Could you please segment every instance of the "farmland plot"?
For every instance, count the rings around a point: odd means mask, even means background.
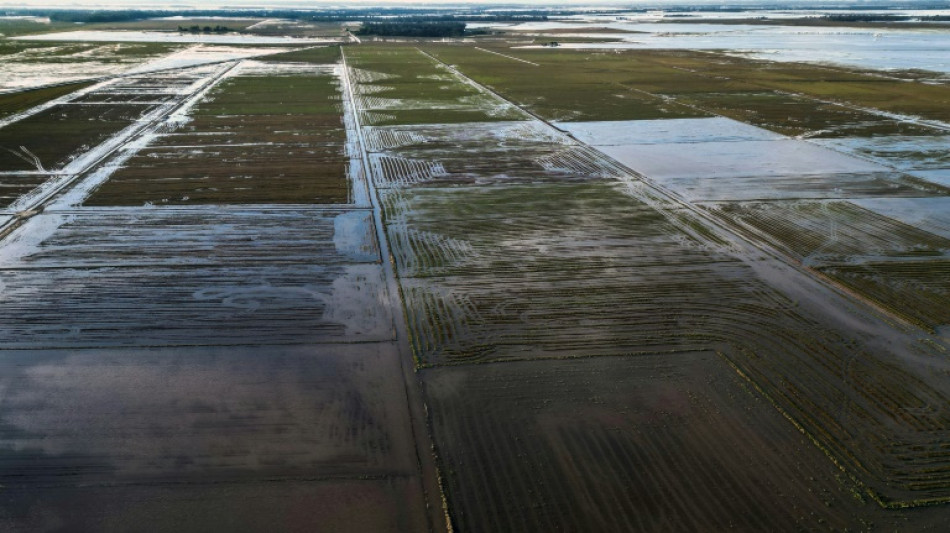
[[[369,224],[364,214],[345,212],[246,209],[241,211],[112,211],[102,214],[45,214],[35,217],[7,239],[0,274],[5,296],[2,336],[4,346],[65,346],[243,344],[263,340],[278,344],[340,340],[352,341],[389,339],[392,322],[388,306],[381,306],[386,293]],[[59,302],[55,309],[37,305],[34,298],[39,290]],[[338,233],[350,236],[351,242],[339,242]]]
[[[731,241],[688,206],[663,196],[607,157],[539,122],[414,125],[370,126],[362,129],[398,275],[415,355],[433,403],[434,432],[448,480],[450,513],[461,529],[541,529],[560,520],[597,521],[626,520],[641,515],[626,509],[622,518],[590,511],[611,498],[589,491],[585,506],[541,488],[566,484],[577,468],[599,464],[601,453],[573,451],[575,470],[558,470],[557,461],[540,459],[534,467],[524,465],[521,457],[554,452],[521,448],[519,443],[549,442],[555,437],[529,432],[505,445],[476,439],[500,422],[503,412],[532,412],[511,427],[528,428],[542,407],[530,408],[523,389],[509,401],[497,388],[485,393],[477,414],[461,412],[459,404],[446,401],[440,379],[446,379],[453,398],[471,398],[481,386],[460,376],[484,372],[497,376],[477,383],[496,383],[507,370],[523,365],[544,376],[563,364],[592,367],[612,356],[620,364],[651,357],[673,365],[687,354],[716,351],[723,357],[714,364],[732,368],[803,431],[847,474],[842,480],[806,481],[797,474],[769,481],[787,495],[795,482],[845,486],[883,506],[897,507],[944,501],[950,494],[950,466],[940,444],[950,430],[946,384],[937,378],[943,363],[909,364],[934,349],[794,272]],[[795,172],[795,149],[822,155],[830,175],[889,170],[794,140],[783,163]],[[611,431],[615,448],[638,449],[636,428]],[[727,134],[742,139],[754,134],[777,146],[792,141],[737,125]],[[655,476],[646,490],[672,491],[676,476]],[[561,432],[587,436],[602,430],[584,425],[578,418]],[[531,509],[524,495],[543,492],[552,506]],[[537,405],[558,405],[550,393],[539,395]],[[607,459],[604,472],[624,471],[620,464]],[[460,423],[475,419],[482,427],[462,431]],[[660,511],[675,515],[674,505],[665,499]],[[846,524],[854,515],[853,507],[837,517]],[[909,516],[926,521],[935,515],[916,511]],[[710,520],[723,508],[724,501],[708,510]],[[490,455],[501,470],[481,459]],[[903,513],[883,514],[902,521]],[[615,399],[604,404],[620,409]],[[520,375],[512,383],[530,380]]]
[[[553,182],[549,184],[481,188],[411,187],[383,193],[389,235],[401,281],[416,354],[423,365],[603,355],[669,354],[704,349],[719,349],[790,413],[883,500],[945,498],[947,464],[939,454],[931,459],[912,458],[876,439],[884,431],[888,442],[928,450],[949,430],[945,412],[921,414],[920,422],[902,419],[901,409],[877,398],[885,386],[892,401],[909,409],[922,405],[946,405],[946,392],[936,383],[927,384],[897,364],[896,353],[862,350],[862,378],[834,369],[857,367],[852,358],[863,342],[842,326],[828,326],[824,310],[795,302],[768,286],[750,266],[673,223],[676,213],[663,213],[626,196],[623,188],[608,183],[575,185]],[[932,432],[918,433],[917,423],[930,425]]]
[[[78,103],[69,103],[56,106],[0,129],[0,171],[14,171],[60,169],[72,159],[104,141],[122,129],[130,125],[155,107],[151,104],[129,103],[101,105]]]
[[[85,87],[89,85],[88,83],[77,83],[73,84],[65,84],[53,87],[15,92],[0,95],[0,120],[7,118],[54,99],[61,97]]]
[[[19,41],[3,40],[0,47],[0,63],[0,89],[25,89],[107,76],[116,75],[169,54],[173,54],[184,47],[155,43],[45,43],[33,41]]]
[[[581,51],[560,49],[521,49],[498,46],[495,51],[537,64],[532,67],[499,55],[477,52],[466,46],[430,45],[424,49],[469,76],[546,119],[564,121],[677,119],[720,115],[787,135],[807,137],[834,137],[901,134],[923,136],[944,133],[949,110],[950,89],[947,85],[923,83],[842,68],[751,60],[713,52],[654,50],[618,51]],[[538,80],[558,80],[554,83],[538,83]],[[944,124],[935,129],[930,122]]]
[[[554,529],[621,531],[682,530],[771,530],[780,522],[783,528],[810,530],[900,526],[905,517],[884,512],[872,502],[858,502],[848,490],[849,484],[831,463],[767,403],[746,391],[735,374],[710,352],[671,355],[558,361],[539,361],[426,369],[423,373],[434,414],[435,438],[446,467],[447,489],[457,527],[465,531],[550,531]],[[929,522],[937,524],[941,513],[929,512]]]
[[[950,310],[947,305],[950,288],[947,275],[950,241],[947,237],[946,220],[941,226],[940,211],[917,210],[917,220],[899,221],[902,217],[886,207],[892,202],[926,206],[928,201],[937,206],[946,206],[945,198],[915,199],[883,198],[850,202],[784,202],[721,204],[709,207],[743,227],[756,233],[798,259],[890,311],[927,329],[938,328],[950,323]]]
[[[394,311],[370,209],[347,203],[362,186],[361,166],[352,167],[334,67],[295,62],[266,65],[250,61],[128,77],[76,98],[85,106],[153,105],[147,119],[73,158],[56,173],[64,188],[45,185],[16,199],[0,217],[5,234],[0,244],[0,368],[0,441],[4,500],[0,504],[0,529],[15,531],[41,530],[56,522],[88,530],[122,530],[132,523],[168,530],[190,527],[312,530],[314,526],[396,532],[432,529],[427,509],[435,509],[431,459],[417,453],[431,447],[417,425],[402,377],[408,366],[394,335]],[[207,157],[195,160],[224,173],[193,181],[195,165],[183,158],[169,157],[160,173],[147,174],[138,164],[142,154],[192,152],[199,149],[226,155],[249,172],[250,193],[234,183],[235,167]],[[138,183],[123,183],[124,172],[140,171]],[[42,172],[19,173],[8,177],[46,179]],[[281,168],[297,173],[288,181]],[[162,182],[167,175],[185,184]]]
[[[422,498],[401,383],[392,377],[400,372],[399,356],[390,344],[335,345],[68,350],[0,350],[3,395],[0,472],[5,496],[0,508],[0,522],[7,531],[33,531],[47,528],[51,519],[84,529],[120,530],[135,522],[156,530],[180,529],[185,524],[211,529],[227,524],[264,531],[276,526],[305,531],[317,524],[346,528],[359,523],[375,531],[420,531],[427,526],[418,505]]]
[[[395,45],[391,46],[364,46],[347,51],[347,59],[351,68],[351,78],[355,83],[353,88],[361,124],[366,125],[453,123],[495,120],[518,120],[526,118],[525,113],[508,103],[488,95],[457,76],[434,59],[415,47]]]
[[[909,174],[946,187],[950,187],[950,135],[921,137],[909,136],[895,136],[868,138],[849,138],[820,140],[822,144],[847,153],[899,169]]]
[[[945,196],[950,193],[946,187],[904,173],[882,164],[855,157],[801,140],[786,137],[725,118],[558,123],[559,127],[690,201],[743,201],[773,199],[802,199]]]
[[[33,200],[67,183],[112,152],[123,147],[128,140],[192,96],[223,73],[225,69],[219,66],[206,66],[159,74],[131,76],[102,82],[51,100],[9,117],[0,130],[0,183],[6,194],[0,209],[19,210],[28,208]]]
[[[0,174],[0,209],[7,207],[25,194],[34,190],[48,179],[48,174],[40,172],[41,173],[24,173]]]
[[[346,177],[350,158],[345,149],[346,137],[337,81],[332,66],[316,67],[308,64],[292,63],[284,66],[248,65],[216,87],[196,107],[186,119],[172,122],[143,149],[132,157],[87,201],[86,205],[202,204],[351,203],[351,196]]]

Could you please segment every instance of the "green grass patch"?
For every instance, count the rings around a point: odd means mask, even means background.
[[[823,66],[750,60],[708,52],[651,50],[595,52],[564,49],[523,49],[485,44],[484,48],[538,64],[534,66],[462,45],[428,45],[423,48],[478,81],[545,118],[556,120],[623,120],[694,117],[718,114],[791,135],[847,136],[864,135],[930,135],[936,130],[885,118],[860,108],[871,108],[950,122],[950,86],[889,78],[878,73]]]
[[[347,48],[345,52],[349,66],[355,68],[356,94],[361,97],[362,110],[368,113],[363,123],[380,125],[473,122],[524,119],[525,115],[502,100],[466,82],[437,60],[427,55],[414,45],[367,45]]]
[[[298,76],[238,76],[221,83],[193,113],[193,119],[174,132],[160,136],[147,148],[132,158],[86,201],[85,205],[123,205],[280,204],[336,204],[349,202],[350,188],[346,175],[349,159],[345,150],[346,134],[342,123],[339,84],[336,77],[328,75],[302,75]]]
[[[77,155],[99,144],[149,111],[153,107],[149,105],[68,105],[58,105],[0,129],[0,170],[9,171],[35,170],[36,166],[12,152],[23,153],[23,147],[36,156],[47,170],[61,167]]]
[[[226,80],[213,90],[208,101],[201,103],[195,111],[195,115],[279,115],[340,113],[340,98],[336,80],[328,76],[239,76]]]
[[[26,110],[46,102],[89,86],[92,83],[86,82],[81,82],[30,90],[13,93],[0,95],[0,118],[4,118]]]
[[[494,47],[493,51],[535,63],[535,66],[465,46],[433,45],[424,48],[445,62],[453,65],[467,75],[543,117],[552,120],[614,120],[680,118],[706,116],[704,113],[638,90],[627,84],[630,80],[655,78],[659,74],[670,78],[677,75],[676,70],[622,58],[619,54],[555,49],[537,50]],[[538,80],[549,80],[543,84]]]

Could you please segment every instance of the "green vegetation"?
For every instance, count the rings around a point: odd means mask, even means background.
[[[868,298],[889,311],[928,330],[950,323],[950,262],[942,257],[935,260],[879,262],[852,264],[845,263],[821,267],[820,271],[846,287]]]
[[[84,43],[25,41],[0,41],[0,58],[11,63],[24,64],[45,64],[120,63],[129,64],[175,51],[183,46],[179,44],[161,43]],[[3,57],[16,54],[16,57]]]
[[[461,22],[405,22],[401,21],[385,22],[366,22],[362,23],[356,34],[361,35],[392,36],[419,37],[459,37],[465,34],[466,24]]]
[[[233,76],[217,86],[193,112],[193,118],[185,127],[159,137],[147,148],[132,158],[86,201],[86,205],[123,205],[268,204],[345,203],[349,201],[350,189],[347,180],[348,158],[344,149],[346,137],[342,122],[339,87],[336,78],[328,75]]]
[[[592,53],[561,49],[539,50],[526,50],[495,47],[488,49],[517,59],[512,59],[478,50],[468,46],[428,45],[424,49],[448,64],[452,64],[477,81],[488,86],[540,116],[552,120],[611,120],[677,118],[709,116],[705,113],[638,90],[624,84],[634,80],[655,79],[673,69],[646,63],[626,60],[613,53]],[[549,79],[551,83],[538,83]],[[535,65],[516,60],[529,61]]]
[[[936,133],[934,129],[881,117],[861,108],[871,108],[946,121],[950,120],[950,86],[909,82],[841,68],[749,60],[705,52],[664,51],[588,52],[559,49],[513,49],[495,46],[490,50],[536,64],[533,68],[523,62],[478,50],[470,46],[428,45],[424,49],[468,75],[545,118],[555,120],[613,120],[671,118],[723,115],[789,135],[832,136],[894,134],[926,135]],[[538,84],[537,79],[556,79],[558,83]]]
[[[434,436],[443,465],[444,483],[456,531],[675,531],[770,530],[777,521],[792,530],[863,529],[861,519],[874,515],[876,526],[891,521],[883,511],[853,500],[854,483],[836,480],[837,469],[769,404],[747,390],[744,381],[712,352],[681,352],[642,357],[569,359],[428,369],[420,373],[425,384]],[[754,487],[783,487],[781,496]]]
[[[905,319],[928,329],[950,322],[950,279],[947,275],[950,264],[950,240],[843,201],[829,202],[781,202],[726,204],[719,207],[719,213],[740,227],[750,228],[767,237],[769,242],[828,276],[854,292]]]
[[[71,24],[60,22],[40,22],[35,20],[25,19],[0,19],[0,43],[4,37],[13,37],[26,35],[46,33],[75,28]],[[1,43],[5,45],[10,43]]]
[[[373,125],[403,124],[451,123],[508,120],[519,120],[525,118],[522,112],[461,80],[447,68],[415,47],[397,44],[346,47],[345,52],[349,66],[357,68],[354,91],[361,103],[360,107],[363,112],[363,123]]]
[[[92,84],[88,82],[80,82],[78,83],[71,83],[50,87],[28,90],[12,93],[0,94],[0,119],[16,114],[46,102],[81,89]]]
[[[881,76],[879,72],[864,72],[842,68],[790,63],[779,63],[731,57],[722,54],[694,53],[657,53],[655,59],[687,71],[696,77],[711,80],[721,79],[723,83],[742,83],[765,89],[788,92],[808,98],[829,100],[849,105],[879,109],[884,111],[914,115],[930,119],[950,121],[950,85],[939,85],[913,82]]]
[[[215,25],[214,27],[207,25],[202,27],[198,25],[194,25],[186,27],[179,25],[177,30],[181,33],[206,33],[204,34],[213,33],[225,33],[235,31],[227,26]]]
[[[180,31],[183,27],[187,32],[196,25],[201,31],[206,27],[213,28],[221,25],[222,20],[210,18],[161,19],[148,19],[90,23],[80,27],[87,30],[93,30],[142,31]],[[229,18],[226,22],[228,31],[242,31],[246,28],[261,21],[258,19],[248,18],[234,19]]]
[[[292,76],[241,76],[228,79],[213,90],[209,100],[201,103],[195,111],[195,115],[278,115],[329,114],[340,115],[339,92],[335,85],[329,82],[327,76],[314,76],[294,75]]]
[[[277,20],[270,19],[265,23],[247,27],[243,31],[250,34],[265,36],[283,36],[307,38],[316,38],[320,37],[337,38],[345,36],[343,22],[324,22],[289,20],[285,19]]]
[[[77,155],[99,144],[149,111],[153,106],[131,104],[95,105],[63,104],[55,106],[0,129],[0,170],[9,171],[37,170],[37,166],[34,162],[34,156],[45,169],[52,170],[61,167]]]

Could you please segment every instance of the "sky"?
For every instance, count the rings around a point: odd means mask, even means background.
[[[677,0],[494,0],[366,0],[356,1],[334,0],[132,0],[0,0],[0,6],[6,7],[105,8],[115,9],[128,8],[167,9],[232,7],[257,8],[285,7],[296,8],[387,6],[405,5],[410,6],[443,5],[528,5],[550,7],[561,5],[622,6],[691,5],[787,4],[792,5],[797,3],[813,5],[824,4],[833,4],[838,5],[872,3],[877,6],[887,2],[880,0]],[[892,3],[902,5],[939,3],[941,0],[901,0]]]
[[[0,9],[8,8],[142,9],[177,10],[231,8],[271,8],[314,9],[331,7],[354,8],[376,6],[413,6],[417,7],[438,6],[486,5],[491,6],[534,6],[548,8],[560,6],[583,6],[613,8],[624,7],[661,7],[665,5],[687,5],[712,7],[726,5],[774,5],[779,4],[790,7],[797,5],[822,6],[865,5],[878,8],[889,5],[911,6],[915,4],[921,5],[950,4],[950,0],[731,0],[432,0],[0,0]]]

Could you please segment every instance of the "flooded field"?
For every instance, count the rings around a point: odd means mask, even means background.
[[[650,50],[634,52],[582,52],[559,49],[523,49],[495,45],[491,48],[506,55],[537,64],[533,67],[497,54],[475,53],[468,47],[430,45],[424,48],[435,56],[545,119],[558,121],[633,120],[692,118],[717,115],[728,117],[786,135],[809,137],[836,137],[858,135],[936,135],[945,134],[950,117],[946,104],[950,87],[941,83],[907,83],[919,78],[919,73],[909,72],[883,76],[879,73],[803,64],[787,64],[736,58],[717,52]],[[558,79],[556,84],[537,84],[536,79]]]
[[[345,151],[345,134],[336,74],[332,67],[316,68],[307,64],[245,64],[209,92],[187,113],[174,117],[139,151],[127,160],[86,203],[90,205],[122,205],[254,203],[266,204],[281,203],[350,203],[350,189],[345,177],[349,158]]]
[[[0,70],[35,61],[45,70],[87,54],[112,66],[44,82],[0,95],[0,387],[0,530],[123,530],[147,520],[154,531],[197,529],[392,531],[892,530],[941,532],[950,502],[950,234],[947,90],[938,73],[873,71],[757,60],[694,50],[589,51],[519,48],[521,37],[489,35],[473,43],[361,41],[336,23],[241,18],[241,44],[47,42],[1,40]],[[177,18],[115,24],[137,32],[161,32]],[[346,46],[311,46],[334,38]]]
[[[174,47],[162,44],[132,43],[119,44],[107,43],[46,43],[30,41],[7,41],[0,42],[0,89],[5,90],[28,88],[118,74],[147,62],[178,50]]]
[[[877,515],[873,502],[855,502],[839,472],[799,433],[774,412],[772,406],[752,395],[714,353],[687,352],[674,355],[534,362],[442,368],[425,371],[426,388],[435,408],[436,440],[448,464],[466,467],[449,478],[448,491],[456,508],[457,526],[466,531],[548,531],[554,528],[638,531],[662,529],[768,528],[777,519],[804,529],[863,527],[862,520],[855,520],[856,511]],[[727,491],[732,496],[723,499],[719,491]]]
[[[533,398],[525,387],[535,379],[516,374],[515,364],[554,381],[560,394],[571,379],[557,380],[554,370],[568,364],[582,372],[616,358],[618,365],[653,359],[685,373],[688,354],[719,353],[708,360],[747,379],[760,401],[772,402],[845,471],[846,479],[824,473],[827,486],[863,494],[887,508],[946,499],[945,463],[932,436],[948,431],[943,408],[912,422],[886,404],[946,405],[946,383],[908,362],[936,349],[817,284],[822,279],[746,249],[717,219],[725,215],[679,202],[659,188],[664,176],[655,167],[641,177],[627,169],[650,163],[645,154],[658,154],[654,160],[677,161],[676,172],[719,183],[747,172],[765,190],[775,178],[790,190],[810,173],[823,172],[826,192],[838,194],[845,176],[868,175],[880,195],[946,195],[940,186],[889,175],[892,169],[725,119],[695,119],[614,126],[603,136],[595,123],[559,123],[573,138],[536,119],[519,122],[361,127],[404,300],[413,348],[433,411],[434,434],[448,479],[449,506],[462,529],[545,529],[546,520],[612,524],[606,501],[618,505],[617,496],[580,488],[599,447],[640,454],[642,425],[611,427],[612,441],[559,452],[569,433],[589,441],[602,430],[589,416],[569,417],[552,389]],[[584,510],[566,505],[549,489],[567,483],[590,498]],[[643,490],[652,493],[677,492],[673,476],[656,475]],[[469,398],[488,385],[476,415],[450,398]],[[687,528],[691,518],[676,514],[674,501],[667,499],[650,516],[676,515]],[[913,256],[930,233],[909,233],[907,248]],[[621,158],[610,150],[643,146],[641,157]],[[519,487],[525,496],[492,496],[503,489],[495,483]],[[365,77],[364,62],[346,52],[349,65]],[[609,471],[620,476],[622,456],[611,455]],[[852,507],[837,518],[846,521],[866,512]],[[487,427],[501,435],[520,435],[513,440],[490,440]],[[799,474],[782,474],[772,482],[784,487]],[[508,378],[521,386],[509,397],[502,390]],[[505,462],[504,457],[537,457],[537,462]],[[512,430],[504,430],[502,413],[512,413]],[[753,154],[768,154],[761,164],[749,159]],[[919,424],[929,424],[933,433],[920,434]],[[620,410],[620,398],[602,402]],[[461,421],[484,424],[481,428],[460,426]],[[694,166],[682,156],[697,153]],[[465,378],[491,372],[495,378]],[[525,513],[531,500],[538,514]],[[630,508],[623,519],[641,515]],[[859,504],[849,495],[845,507]],[[905,455],[912,448],[924,455]]]
[[[921,69],[950,75],[950,62],[947,58],[950,49],[944,32],[921,29],[860,29],[844,27],[815,28],[730,24],[627,23],[607,20],[595,25],[615,29],[617,33],[597,32],[598,37],[610,36],[627,42],[619,43],[565,43],[565,47],[592,50],[601,49],[655,49],[728,50],[735,54],[781,62],[814,62],[874,69]],[[586,24],[544,23],[527,23],[505,29],[540,32],[553,28],[572,28],[576,31],[567,36],[586,36]]]
[[[394,331],[395,312],[363,176],[346,129],[338,66],[327,52],[298,52],[296,61],[255,62],[221,58],[215,64],[118,77],[64,95],[14,117],[0,132],[7,146],[0,217],[0,289],[3,295],[0,364],[4,369],[0,472],[5,498],[0,507],[0,527],[12,531],[48,530],[51,524],[110,531],[159,513],[155,529],[176,529],[182,523],[232,523],[264,529],[280,521],[286,528],[306,530],[315,522],[348,528],[355,522],[375,531],[430,530],[429,508],[437,510],[433,459],[418,456],[420,417],[402,379],[408,364]],[[286,161],[286,173],[274,173],[277,161]]]
[[[721,118],[598,122],[558,122],[557,127],[691,201],[740,201],[774,199],[825,199],[838,198],[947,196],[950,192],[945,186],[900,171],[885,161],[878,163],[830,149],[838,147],[838,140],[815,142],[789,138],[732,120]],[[938,140],[943,137],[923,137]]]

